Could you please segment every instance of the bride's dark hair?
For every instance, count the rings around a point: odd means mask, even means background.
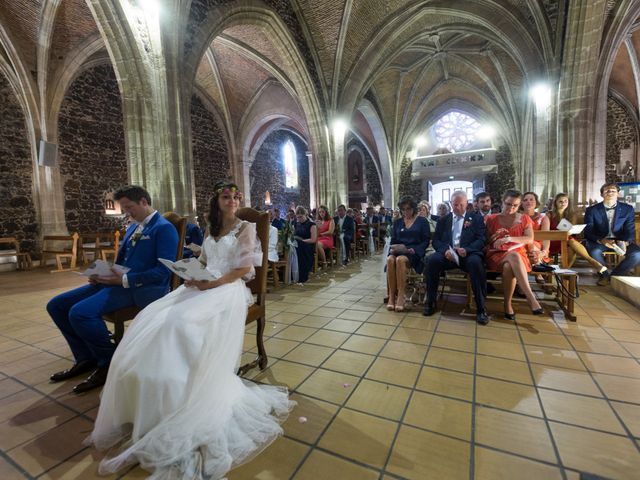
[[[239,192],[237,185],[230,181],[226,180],[222,180],[217,182],[213,187],[214,193],[209,202],[209,210],[207,218],[209,224],[210,234],[211,236],[216,237],[220,234],[222,227],[222,218],[220,214],[220,209],[218,203],[218,199],[219,195],[228,191],[228,193],[233,194]]]

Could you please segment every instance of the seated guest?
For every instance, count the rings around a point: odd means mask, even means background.
[[[128,228],[117,254],[116,263],[131,269],[126,273],[114,268],[109,276],[89,278],[89,284],[61,294],[48,301],[47,311],[65,338],[74,356],[74,364],[71,368],[51,375],[51,381],[58,382],[89,372],[93,372],[88,378],[73,389],[76,394],[104,385],[115,348],[101,315],[132,306],[144,307],[169,292],[170,271],[159,262],[158,258],[175,260],[179,240],[176,228],[152,207],[149,193],[140,186],[126,186],[114,192],[114,200],[118,201],[122,211],[134,221]]]
[[[187,223],[185,237],[183,253],[183,258],[191,258],[194,254],[198,256],[201,251],[201,248],[196,248],[201,246],[203,242],[204,238],[203,233],[199,226],[193,223]]]
[[[539,196],[534,192],[526,192],[523,196],[521,207],[524,214],[528,215],[532,221],[532,227],[534,231],[548,231],[550,227],[549,217],[543,213],[536,211],[540,207]],[[527,247],[527,252],[529,260],[532,265],[543,263],[545,259],[549,257],[549,251],[550,241],[547,240],[543,242],[535,241]],[[535,278],[537,283],[545,283],[544,278],[538,273]]]
[[[533,242],[533,227],[531,218],[527,215],[519,212],[522,195],[518,190],[508,190],[503,196],[502,213],[488,215],[485,219],[489,239],[487,247],[486,262],[488,269],[500,272],[502,276],[502,282],[504,294],[504,315],[506,319],[515,320],[515,313],[512,306],[513,294],[517,283],[526,297],[532,311],[536,316],[544,313],[529,284],[527,273],[531,271],[531,266],[525,247]]]
[[[275,226],[271,225],[269,227],[269,233],[268,256],[268,261],[275,262],[279,261],[278,247],[279,231]]]
[[[345,266],[349,262],[350,248],[351,244],[355,236],[355,231],[356,229],[354,219],[350,216],[347,215],[347,210],[345,205],[340,205],[337,210],[338,215],[333,219],[339,235],[339,240],[341,243],[341,247],[342,261]]]
[[[491,211],[492,201],[490,194],[486,192],[481,192],[475,195],[475,200],[477,212],[484,218],[489,214],[494,212]]]
[[[380,220],[379,220],[381,224],[391,224],[392,222],[392,217],[385,208],[381,206],[379,209],[378,216]]]
[[[449,207],[446,203],[442,203],[437,205],[437,216],[440,218],[447,216],[450,212]]]
[[[494,203],[491,207],[491,213],[494,214],[501,213],[502,208],[500,203]]]
[[[422,200],[418,205],[418,214],[422,217],[426,219],[429,224],[430,228],[430,232],[432,236],[435,232],[437,221],[440,217],[436,215],[431,215],[430,213],[431,207],[428,201]]]
[[[412,197],[403,197],[398,204],[403,216],[393,223],[389,254],[387,261],[388,302],[387,309],[399,312],[404,311],[405,299],[405,289],[408,271],[412,267],[419,275],[423,270],[423,264],[422,259],[430,241],[429,225],[426,219],[417,215],[417,205]]]
[[[577,216],[571,206],[571,201],[566,193],[559,193],[554,197],[553,205],[550,211],[546,214],[550,220],[550,230],[556,230],[559,223],[564,219],[568,221],[572,224],[576,224]],[[603,264],[591,256],[586,248],[577,240],[570,236],[567,243],[568,249],[568,265],[571,266],[575,263],[576,255],[586,259],[596,271],[601,275],[608,270]],[[560,253],[561,241],[552,241],[550,244],[550,254],[553,255]]]
[[[616,247],[625,251],[624,258],[611,272],[607,270],[601,273],[598,285],[602,286],[609,284],[611,275],[625,276],[629,274],[632,270],[640,264],[640,248],[635,242],[634,210],[632,206],[618,201],[619,187],[614,183],[607,183],[601,187],[600,192],[604,201],[591,206],[586,209],[584,221],[587,225],[585,232],[588,253],[599,262],[604,265],[604,252],[615,251]]]
[[[366,210],[366,215],[363,220],[365,224],[371,226],[374,224],[380,223],[380,217],[375,214],[375,210],[372,206],[368,206]]]
[[[284,220],[280,218],[280,211],[278,208],[274,208],[270,213],[271,219],[271,225],[280,230],[284,228],[285,221]]]
[[[470,213],[475,212],[475,208],[472,202],[468,202],[466,208],[466,213]]]
[[[317,236],[317,229],[316,225],[308,216],[307,210],[300,206],[296,208],[296,218],[294,234],[294,238],[297,242],[296,252],[298,261],[299,275],[299,283],[306,283],[313,267],[314,257],[314,253],[316,248]]]
[[[285,223],[294,224],[296,220],[296,215],[295,210],[292,209],[288,211]]]
[[[318,237],[318,241],[316,245],[318,258],[325,269],[327,265],[325,250],[334,249],[334,235],[335,225],[333,220],[329,215],[327,207],[322,205],[318,208],[317,213],[318,217],[316,222]]]
[[[466,194],[461,191],[456,191],[451,198],[453,213],[439,219],[433,239],[433,247],[436,251],[428,258],[425,274],[425,280],[427,284],[427,300],[423,313],[426,317],[434,314],[436,310],[436,301],[440,276],[443,271],[455,268],[459,268],[468,273],[472,284],[477,310],[476,319],[479,324],[486,325],[489,321],[485,306],[486,290],[486,283],[485,268],[483,264],[486,227],[482,215],[475,212],[465,212],[467,201]],[[456,257],[451,250],[455,251],[459,262],[456,262]]]

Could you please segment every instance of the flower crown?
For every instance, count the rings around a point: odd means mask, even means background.
[[[216,190],[215,189],[215,193],[218,197],[221,194],[235,194],[237,193],[241,195],[241,193],[236,186],[224,186],[226,187],[221,187]]]

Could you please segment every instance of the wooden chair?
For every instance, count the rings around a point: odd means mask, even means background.
[[[112,256],[112,261],[115,263],[117,256],[119,250],[120,238],[125,235],[121,232],[117,230],[113,233],[113,239],[111,248],[103,248],[101,251],[101,256],[102,260],[106,262],[109,261],[109,257]]]
[[[56,261],[57,270],[52,270],[52,272],[68,271],[75,269],[77,264],[78,246],[79,234],[75,232],[71,235],[47,235],[43,237],[40,264],[41,267],[45,265],[50,256],[54,256]],[[63,258],[69,261],[69,267],[64,269],[62,262]],[[68,247],[56,247],[61,243],[68,243]]]
[[[111,249],[113,245],[112,238],[113,233],[109,232],[99,232],[97,233],[90,233],[80,234],[79,245],[79,252],[80,258],[83,264],[91,263],[88,257],[88,254],[92,254],[92,262],[102,257],[102,249]]]
[[[257,234],[261,244],[263,254],[261,267],[256,267],[255,278],[246,284],[256,297],[255,303],[249,307],[245,324],[249,324],[255,320],[257,323],[256,344],[257,342],[258,355],[254,361],[241,366],[238,370],[238,375],[243,375],[248,371],[258,366],[262,371],[266,368],[268,361],[263,339],[266,320],[266,297],[267,289],[266,284],[267,276],[268,258],[266,252],[268,252],[269,228],[270,222],[268,212],[260,212],[251,208],[246,207],[238,210],[237,215],[240,219],[254,223],[256,223]]]
[[[14,237],[6,237],[4,238],[0,238],[0,246],[5,246],[9,248],[0,250],[0,257],[16,257],[16,266],[17,270],[29,270],[32,266],[32,261],[29,253],[20,251],[19,241]]]
[[[285,273],[287,268],[288,262],[288,252],[285,253],[282,258],[281,258],[276,262],[269,261],[269,266],[271,271],[274,288],[279,288],[279,273],[281,269]],[[283,272],[283,278],[284,284],[288,280],[284,277],[284,273]]]
[[[114,331],[113,338],[116,345],[118,345],[124,334],[125,322],[133,319],[143,308],[134,305],[103,315],[103,320],[108,323],[113,323],[114,327]],[[181,259],[183,254],[183,247],[186,233],[187,217],[179,217],[179,219],[171,222],[177,230],[179,237],[178,246],[176,256],[176,260]],[[172,275],[169,289],[173,290],[180,285],[181,279],[176,275]],[[168,212],[162,215],[166,218],[172,216],[173,212]]]

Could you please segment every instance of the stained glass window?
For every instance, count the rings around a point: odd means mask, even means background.
[[[285,173],[285,188],[297,188],[298,186],[297,153],[292,141],[288,140],[283,147],[283,154]]]
[[[446,114],[439,119],[435,124],[433,128],[433,132],[439,148],[445,148],[452,152],[460,151],[468,148],[476,142],[476,133],[480,128],[480,124],[472,117],[461,112],[454,111]]]

